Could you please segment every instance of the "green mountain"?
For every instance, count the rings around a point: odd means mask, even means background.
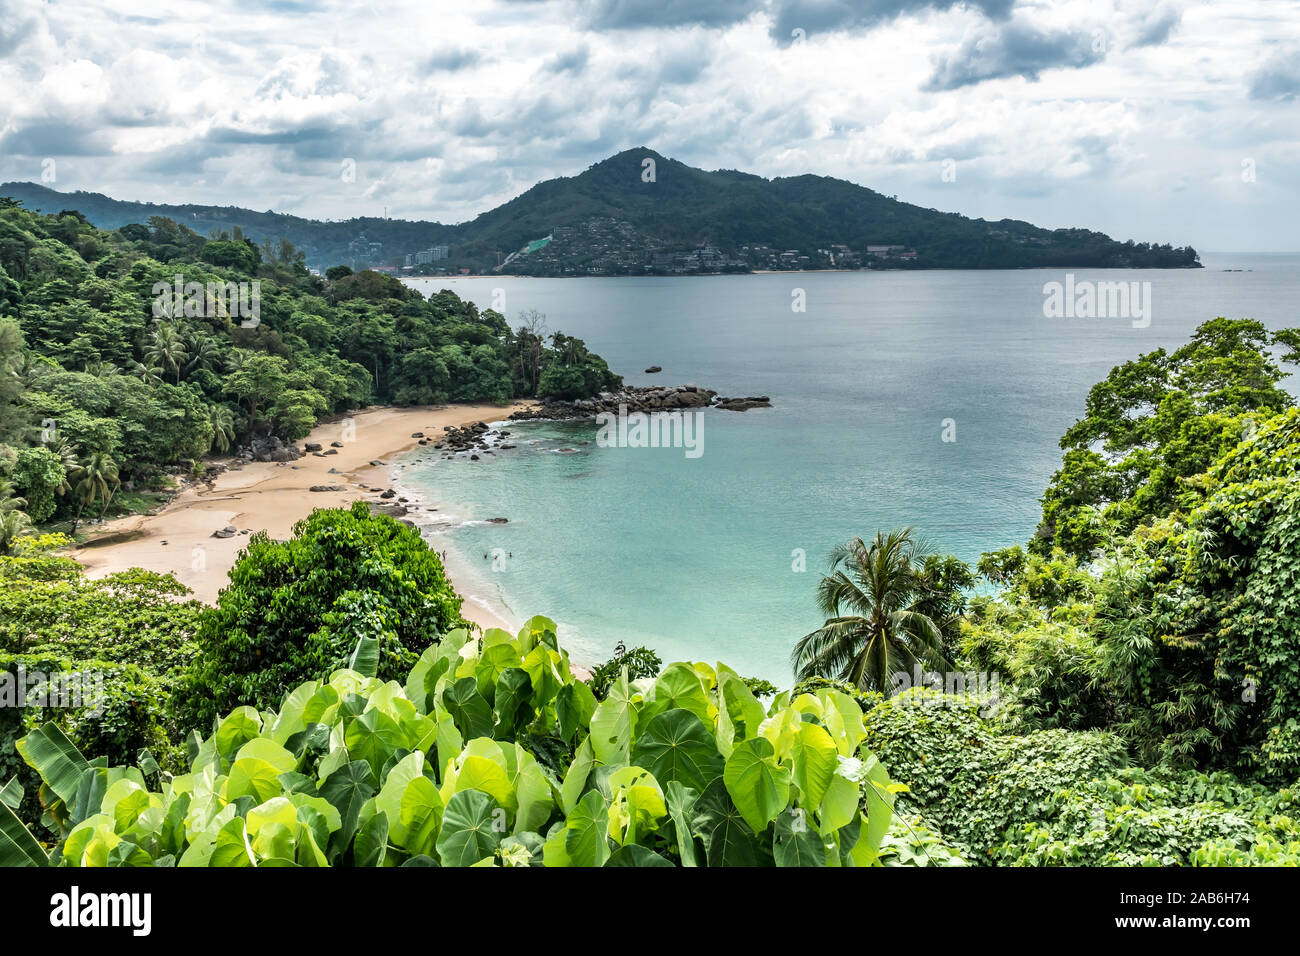
[[[623,151],[574,176],[543,181],[513,200],[458,225],[364,217],[334,223],[231,207],[124,202],[93,193],[60,193],[32,183],[6,183],[0,192],[46,213],[75,207],[100,228],[111,229],[159,215],[171,218],[202,234],[238,228],[255,241],[287,239],[306,253],[309,264],[320,269],[335,264],[405,266],[407,256],[436,245],[447,245],[448,257],[417,264],[419,271],[467,268],[477,272],[494,269],[543,275],[750,270],[768,268],[826,268],[1199,267],[1194,249],[1117,240],[1086,229],[1044,229],[1019,220],[986,221],[912,205],[844,180],[812,175],[769,179],[733,170],[703,171],[642,148]]]

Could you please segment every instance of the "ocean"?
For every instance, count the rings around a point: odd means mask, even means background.
[[[789,650],[797,638],[820,625],[814,594],[832,545],[909,524],[936,549],[973,561],[986,550],[1024,542],[1037,527],[1040,494],[1060,461],[1059,436],[1082,415],[1087,391],[1117,364],[1157,348],[1176,349],[1201,322],[1219,315],[1256,318],[1272,328],[1299,324],[1300,254],[1206,254],[1203,270],[1069,270],[780,273],[736,276],[542,279],[487,277],[407,280],[424,294],[444,288],[517,321],[520,311],[544,312],[549,329],[580,337],[632,385],[695,383],[727,395],[768,395],[773,408],[704,413],[698,457],[682,449],[598,446],[595,423],[511,423],[513,448],[475,462],[420,449],[406,459],[397,481],[441,509],[422,518],[431,545],[447,552],[461,592],[518,622],[538,613],[553,617],[574,659],[591,664],[608,658],[617,643],[653,646],[664,660],[724,661],[742,673],[790,686]],[[1127,314],[1045,316],[1053,281],[1074,292],[1090,283],[1138,283]]]

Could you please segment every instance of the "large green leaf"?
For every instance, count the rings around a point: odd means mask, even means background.
[[[510,741],[531,721],[533,715],[531,678],[519,667],[509,667],[501,671],[497,679],[494,693],[493,716],[494,724],[493,735],[496,739]]]
[[[619,694],[617,685],[611,691],[609,696],[598,705],[590,721],[590,737],[595,755],[601,763],[611,765],[628,763],[634,722],[632,706],[627,696],[625,686]]]
[[[649,712],[658,713],[674,709],[684,709],[696,715],[702,722],[710,719],[710,703],[703,679],[692,665],[680,662],[669,665],[654,681],[654,700]]]
[[[437,789],[427,777],[417,776],[406,785],[401,797],[399,813],[401,844],[411,854],[425,854],[434,852],[444,809],[443,801]]]
[[[830,783],[838,762],[838,752],[833,740],[824,728],[815,723],[804,722],[794,737],[792,751],[792,781],[799,791],[801,805],[810,812],[818,808]]]
[[[775,763],[774,749],[768,740],[758,737],[737,743],[726,763],[723,775],[727,791],[751,828],[760,833],[786,807],[789,797],[789,770]]]
[[[16,777],[0,787],[0,802],[15,810],[19,807],[23,796],[23,789]]]
[[[640,733],[631,752],[631,764],[647,768],[662,785],[676,781],[701,792],[723,772],[723,760],[717,749],[715,739],[695,713],[684,709],[671,709],[656,715]]]
[[[698,793],[674,780],[665,786],[665,799],[668,812],[673,824],[682,865],[686,867],[697,867],[695,838],[691,828],[691,822]]]
[[[366,677],[372,678],[377,677],[380,653],[380,641],[376,636],[363,635],[359,639],[349,659],[348,668]]]
[[[493,854],[505,833],[498,826],[498,820],[504,815],[497,813],[499,806],[489,795],[477,790],[464,790],[452,796],[443,813],[442,826],[437,841],[437,850],[443,866],[470,866]]]
[[[370,764],[364,760],[354,760],[336,770],[321,784],[319,792],[321,797],[338,810],[341,820],[341,838],[344,844],[350,840],[355,830],[362,805],[376,792],[376,779]]]
[[[42,867],[48,865],[48,858],[38,842],[22,823],[7,803],[0,802],[0,867]]]
[[[378,811],[359,830],[355,839],[353,849],[353,865],[359,867],[378,867],[382,865],[385,858],[389,828],[387,814]]]
[[[795,808],[778,815],[774,830],[773,850],[776,864],[781,867],[824,867],[826,863],[826,848],[822,843],[820,837],[802,809]]]
[[[560,737],[568,743],[578,731],[589,729],[590,721],[596,710],[597,702],[589,686],[583,681],[575,681],[564,686],[554,700],[559,723]]]
[[[734,741],[739,741],[757,736],[760,725],[766,717],[763,707],[746,685],[740,679],[732,678],[724,681],[721,686],[721,695],[733,727]]]
[[[571,865],[585,867],[601,866],[608,859],[610,852],[608,843],[609,807],[604,797],[595,789],[585,795],[569,815],[565,825],[564,847]]]
[[[344,736],[345,745],[352,760],[365,760],[371,767],[377,780],[382,769],[394,752],[407,741],[396,721],[376,708],[366,711],[349,724]]]
[[[572,813],[586,788],[591,772],[597,765],[589,736],[579,746],[562,783],[561,790],[561,805],[566,814]]]
[[[443,695],[443,704],[452,718],[461,735],[467,740],[479,737],[492,737],[493,725],[492,709],[487,701],[479,692],[477,681],[472,677],[464,677],[445,689]]]
[[[603,865],[607,867],[674,867],[673,863],[647,847],[637,844],[628,844],[617,849]]]
[[[217,753],[229,760],[248,741],[258,736],[261,731],[261,718],[256,709],[247,706],[236,708],[219,723],[213,740]]]
[[[692,831],[700,837],[705,849],[707,863],[709,867],[734,866],[752,867],[759,864],[760,850],[755,834],[731,799],[722,778],[717,778],[700,796],[693,806]]]
[[[66,804],[73,804],[83,775],[90,765],[59,727],[52,722],[48,722],[19,740],[16,745],[17,750],[26,762],[39,773],[46,785]]]

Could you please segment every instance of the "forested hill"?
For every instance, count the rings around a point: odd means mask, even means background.
[[[511,201],[458,225],[376,218],[329,222],[231,207],[124,202],[94,193],[61,193],[33,183],[6,183],[0,192],[48,214],[74,207],[105,230],[165,215],[202,234],[237,227],[256,242],[286,239],[305,252],[308,264],[321,269],[336,264],[403,267],[422,250],[446,245],[447,257],[413,265],[419,271],[454,270],[491,271],[510,256],[507,271],[549,275],[716,271],[820,267],[859,268],[1198,267],[1197,253],[1189,247],[1117,241],[1087,229],[1044,229],[1019,220],[986,221],[913,205],[846,181],[813,175],[769,179],[736,171],[703,171],[642,148],[622,151],[575,176],[545,180]]]
[[[335,267],[324,277],[309,275],[300,252],[287,242],[264,249],[240,237],[205,238],[166,218],[105,233],[74,212],[45,217],[0,198],[0,518],[20,511],[36,522],[102,512],[118,482],[148,486],[167,468],[192,468],[208,452],[221,453],[254,440],[299,440],[319,419],[370,403],[431,404],[452,401],[505,403],[516,397],[582,398],[622,382],[579,339],[545,332],[537,321],[512,332],[505,317],[442,290],[426,298],[389,275]]]

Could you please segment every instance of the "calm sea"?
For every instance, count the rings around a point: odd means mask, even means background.
[[[407,459],[399,483],[441,507],[425,531],[436,548],[449,550],[460,590],[518,622],[539,612],[559,621],[562,639],[580,662],[603,661],[617,643],[653,645],[665,660],[725,661],[742,672],[789,686],[788,650],[797,638],[820,624],[814,591],[834,543],[910,524],[937,548],[974,561],[982,551],[1025,541],[1037,526],[1040,493],[1060,461],[1059,437],[1082,413],[1087,390],[1115,365],[1158,347],[1177,348],[1200,322],[1218,315],[1254,317],[1272,328],[1299,324],[1300,255],[1208,254],[1202,271],[1073,270],[1074,282],[1149,282],[1149,326],[1135,328],[1133,318],[1046,318],[1044,283],[1066,281],[1066,270],[779,274],[724,277],[581,279],[456,278],[410,282],[426,294],[444,287],[516,321],[521,310],[544,312],[550,329],[581,337],[632,384],[696,383],[728,395],[769,395],[774,408],[705,414],[699,458],[675,449],[598,447],[593,424],[511,424],[517,448],[474,462],[422,453]]]

